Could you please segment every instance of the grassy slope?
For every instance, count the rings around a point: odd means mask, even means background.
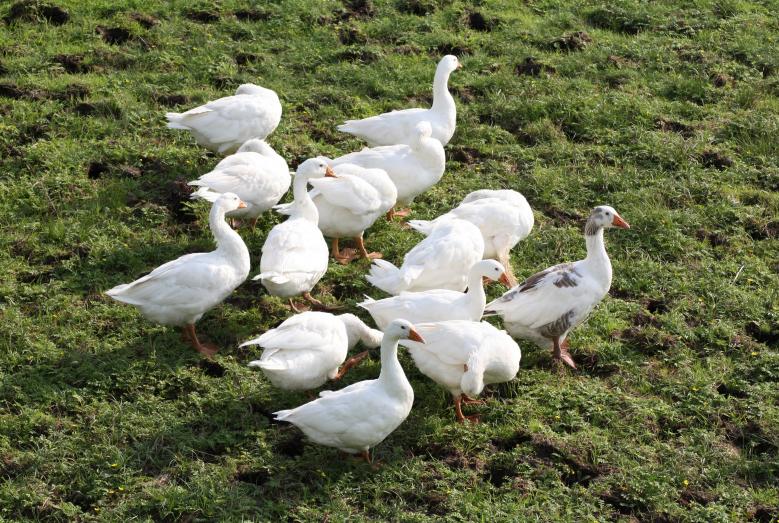
[[[150,518],[156,520],[383,518],[420,521],[443,514],[454,520],[543,520],[768,521],[777,518],[779,459],[777,317],[779,206],[779,91],[778,24],[768,1],[620,2],[605,10],[598,2],[484,0],[478,8],[464,2],[374,0],[367,9],[353,11],[336,1],[292,0],[255,7],[251,19],[234,16],[249,3],[229,0],[188,13],[187,2],[125,2],[61,0],[72,16],[63,26],[26,21],[0,26],[0,379],[0,515],[7,519],[53,520]],[[180,185],[217,163],[185,134],[165,129],[163,114],[227,94],[245,80],[275,88],[286,112],[270,142],[294,165],[314,154],[336,155],[362,146],[333,129],[343,119],[428,103],[434,63],[446,51],[458,54],[466,67],[451,78],[460,113],[443,182],[419,199],[414,217],[436,216],[476,187],[509,187],[522,191],[536,210],[538,229],[513,253],[518,276],[583,255],[582,219],[594,204],[613,204],[634,227],[606,235],[616,274],[611,295],[571,340],[580,372],[557,372],[546,354],[524,343],[523,367],[515,382],[488,390],[481,426],[456,425],[447,395],[427,381],[402,357],[418,397],[410,418],[376,450],[384,465],[377,473],[330,450],[303,444],[297,431],[269,424],[266,412],[304,402],[306,395],[281,393],[244,365],[259,352],[238,350],[236,343],[279,323],[288,311],[251,281],[198,324],[224,350],[215,364],[200,361],[173,330],[146,323],[134,310],[100,296],[103,290],[136,277],[168,259],[212,246],[203,206],[183,206]],[[352,307],[363,293],[378,294],[363,281],[366,265],[331,266],[318,291]],[[381,221],[368,243],[396,262],[419,237]],[[242,231],[257,266],[265,231],[279,218],[267,214],[256,231]],[[96,26],[127,28],[129,41],[110,45],[95,32]],[[376,357],[347,377],[346,384],[377,375]],[[536,77],[520,67],[530,55],[544,66]],[[579,50],[580,39],[564,37],[584,30],[592,40]]]

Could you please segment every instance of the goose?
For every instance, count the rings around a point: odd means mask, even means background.
[[[250,259],[248,249],[239,235],[225,222],[225,214],[245,206],[237,195],[225,192],[213,203],[209,217],[209,224],[218,246],[213,252],[188,254],[166,263],[131,283],[118,285],[104,293],[117,301],[136,306],[146,318],[164,325],[183,326],[183,336],[198,352],[207,357],[213,356],[218,350],[214,345],[201,343],[196,334],[194,325],[207,311],[221,302],[247,278],[250,268]]]
[[[455,218],[461,219],[471,222],[479,228],[483,237],[485,246],[484,259],[495,259],[499,261],[506,267],[510,286],[515,286],[517,282],[510,264],[510,250],[518,243],[529,235],[534,224],[534,216],[532,210],[524,197],[516,191],[511,191],[510,199],[498,197],[487,197],[475,199],[462,203],[447,213],[433,220],[409,220],[408,225],[419,232],[426,235],[439,223]]]
[[[281,120],[282,108],[277,94],[272,90],[248,83],[239,86],[234,96],[223,97],[182,113],[167,112],[168,128],[190,130],[198,144],[220,154],[228,154],[234,152],[246,141],[253,138],[264,139],[275,130]]]
[[[417,108],[395,111],[359,120],[350,120],[336,127],[340,131],[351,134],[368,142],[371,146],[409,143],[416,124],[422,121],[429,121],[432,125],[432,137],[436,139],[443,145],[447,145],[454,133],[456,122],[456,106],[453,98],[448,90],[448,81],[451,73],[462,67],[456,56],[446,55],[440,61],[436,69],[433,86],[433,103],[430,109]]]
[[[364,359],[368,354],[367,350],[344,362],[349,351],[361,341],[367,348],[374,348],[380,345],[383,333],[369,327],[353,314],[334,315],[326,312],[308,311],[290,317],[277,327],[266,332],[258,337],[242,343],[240,347],[259,345],[264,349],[261,359],[250,362],[248,366],[260,368],[273,385],[285,390],[309,390],[321,386],[328,380],[338,380],[351,368]]]
[[[453,397],[457,421],[463,422],[467,419],[477,421],[479,417],[473,416],[465,417],[462,412],[462,403],[480,403],[474,397],[480,394],[485,385],[509,381],[515,377],[519,369],[521,354],[519,346],[506,332],[498,329],[486,322],[477,322],[465,320],[450,320],[440,322],[415,324],[417,331],[425,340],[425,345],[406,340],[401,342],[407,349],[419,370],[425,375],[448,390]]]
[[[238,195],[246,204],[246,208],[233,211],[227,214],[228,218],[245,218],[251,221],[251,227],[255,227],[259,215],[275,206],[291,186],[291,178],[288,166],[284,158],[279,155],[264,140],[252,139],[247,141],[233,154],[220,161],[213,170],[188,183],[199,188],[191,195],[191,199],[203,199],[213,202],[224,192],[231,192]]]
[[[300,312],[292,301],[292,297],[302,294],[304,298],[315,306],[324,307],[322,303],[311,296],[310,292],[326,272],[328,264],[328,247],[317,225],[318,219],[318,212],[307,191],[307,186],[310,180],[327,176],[335,176],[325,159],[317,157],[306,160],[299,167],[293,181],[294,206],[289,218],[271,229],[262,248],[262,254],[260,262],[260,274],[254,276],[252,280],[259,280],[271,295],[289,298],[290,305],[295,312]]]
[[[330,165],[334,167],[343,164],[353,164],[365,168],[373,168],[384,169],[397,188],[397,204],[410,205],[415,197],[424,192],[437,183],[443,175],[445,168],[445,154],[441,142],[431,136],[432,130],[430,122],[424,121],[416,124],[410,145],[401,144],[370,148],[344,155],[330,161]],[[391,209],[388,215],[389,220],[395,215],[404,216],[409,213],[408,209],[395,211]]]
[[[527,201],[523,195],[517,191],[509,189],[481,189],[479,190],[473,191],[466,195],[460,203],[463,204],[470,203],[477,200],[489,198],[495,198],[500,199],[515,206],[520,208],[529,207]]]
[[[383,256],[378,252],[368,252],[365,246],[363,236],[365,230],[372,226],[375,221],[394,206],[397,198],[397,188],[383,169],[368,169],[352,164],[338,164],[333,169],[337,178],[326,178],[310,181],[314,188],[308,192],[319,213],[318,226],[325,236],[332,238],[331,254],[339,263],[346,264],[356,257],[356,251],[349,249],[339,250],[339,238],[354,238],[356,242],[361,256],[366,259],[375,259]],[[279,213],[286,214],[291,212],[292,203],[275,207]]]
[[[604,243],[604,229],[615,227],[629,229],[629,225],[611,206],[601,205],[592,210],[584,229],[587,252],[586,258],[575,262],[556,265],[535,274],[487,305],[484,316],[497,315],[502,317],[506,329],[513,337],[527,339],[542,347],[551,347],[555,361],[561,361],[575,369],[575,363],[568,350],[567,336],[576,327],[584,321],[593,308],[597,306],[609,291],[612,279],[612,268]]]
[[[413,390],[405,375],[397,357],[398,340],[406,339],[424,343],[423,339],[415,330],[412,324],[404,320],[396,320],[387,327],[381,342],[381,370],[378,379],[362,381],[337,391],[322,391],[319,398],[293,409],[274,412],[277,420],[289,422],[296,426],[314,443],[339,449],[350,454],[360,454],[367,463],[372,463],[369,449],[379,444],[403,422],[410,412],[414,397]]]
[[[434,322],[454,319],[476,321],[481,319],[486,303],[486,295],[484,291],[483,278],[500,281],[510,287],[503,265],[493,260],[482,260],[472,266],[468,275],[467,291],[464,293],[451,290],[439,289],[417,292],[402,292],[398,295],[380,300],[374,300],[368,297],[358,305],[369,312],[380,329],[384,329],[394,319],[404,319],[415,322]]]
[[[424,291],[434,289],[445,289],[463,292],[468,284],[468,272],[474,264],[482,259],[484,247],[482,235],[476,226],[464,220],[453,219],[444,222],[435,227],[430,234],[407,253],[400,268],[387,261],[379,259],[374,260],[366,279],[376,287],[392,295],[397,295],[404,291]]]

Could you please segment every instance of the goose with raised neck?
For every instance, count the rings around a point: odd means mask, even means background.
[[[379,300],[368,298],[358,305],[369,312],[380,329],[384,328],[394,319],[405,319],[415,323],[451,320],[463,320],[478,321],[482,316],[486,302],[483,277],[493,281],[497,280],[504,284],[508,284],[507,276],[503,265],[494,260],[482,260],[472,265],[468,277],[468,289],[464,292],[442,289],[417,292],[404,292],[399,295]]]
[[[584,232],[587,249],[587,258],[575,262],[556,265],[535,274],[486,306],[485,315],[498,315],[503,318],[506,329],[513,337],[531,340],[541,347],[551,347],[554,359],[575,368],[575,363],[568,350],[567,337],[572,330],[584,321],[592,310],[598,305],[608,292],[612,278],[612,268],[604,243],[604,229],[616,227],[626,229],[631,227],[611,206],[601,205],[593,209],[586,223]]]
[[[221,302],[247,278],[251,266],[248,250],[242,239],[225,221],[225,213],[246,206],[236,194],[224,193],[215,201],[209,214],[209,225],[218,247],[212,252],[188,254],[159,267],[147,275],[131,283],[119,285],[107,291],[107,295],[118,301],[136,306],[145,317],[158,323],[182,327],[185,339],[199,352],[210,358],[218,349],[212,345],[201,343],[196,334],[194,325],[205,312]]]
[[[407,339],[423,343],[423,338],[417,333],[412,324],[404,320],[397,320],[388,326],[381,342],[381,370],[378,379],[359,382],[337,391],[322,391],[319,398],[294,409],[284,410],[274,413],[277,420],[295,424],[314,443],[336,448],[351,454],[359,454],[371,464],[369,450],[381,442],[405,420],[411,409],[414,397],[413,390],[397,358],[398,340]]]
[[[432,136],[438,140],[442,145],[448,144],[454,134],[456,123],[456,105],[448,89],[448,81],[452,72],[462,67],[459,61],[454,55],[447,55],[440,60],[436,68],[433,85],[433,103],[431,108],[427,109],[416,108],[394,111],[359,120],[350,120],[338,126],[338,130],[351,134],[368,142],[370,146],[375,146],[413,143],[415,126],[420,122],[427,121],[432,124]]]
[[[328,248],[323,236],[317,225],[318,212],[307,192],[307,186],[310,179],[334,175],[325,158],[311,158],[301,164],[293,182],[294,203],[290,210],[290,217],[285,221],[273,227],[269,233],[263,246],[259,274],[252,279],[260,281],[271,295],[289,298],[292,309],[301,312],[290,298],[300,295],[316,307],[327,309],[322,303],[311,296],[310,292],[326,272],[328,263]]]

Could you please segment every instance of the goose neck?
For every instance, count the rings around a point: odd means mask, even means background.
[[[469,276],[468,283],[468,287],[465,294],[466,305],[469,311],[470,315],[472,321],[477,321],[482,317],[484,309],[486,306],[486,295],[483,282],[481,275],[473,271]]]
[[[379,381],[387,385],[398,388],[403,388],[410,386],[397,357],[398,339],[394,339],[385,335],[381,344],[381,369],[379,377]]]
[[[448,89],[448,82],[451,72],[443,68],[438,68],[435,74],[433,86],[433,99],[432,110],[435,112],[447,112],[450,108],[454,106],[454,100]]]
[[[217,250],[225,253],[228,259],[241,269],[248,273],[250,266],[250,258],[248,250],[244,242],[238,233],[229,226],[225,220],[225,211],[219,205],[214,205],[211,210],[209,216],[209,225],[217,245]]]
[[[318,211],[316,207],[308,193],[308,177],[297,175],[294,180],[293,186],[294,208],[294,212],[293,216],[304,218],[315,223],[318,223]]]
[[[592,272],[610,283],[612,271],[610,260],[605,247],[604,236],[604,230],[601,226],[596,229],[586,228],[585,236],[587,251],[586,263],[592,268]]]

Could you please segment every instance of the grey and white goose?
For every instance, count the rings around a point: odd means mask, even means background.
[[[552,347],[554,359],[576,368],[568,349],[567,335],[584,320],[608,293],[612,279],[612,266],[605,248],[603,233],[605,228],[630,228],[629,224],[612,207],[603,205],[593,209],[586,223],[584,231],[587,249],[587,258],[575,262],[559,264],[537,273],[486,306],[484,315],[498,315],[502,317],[506,329],[512,337],[527,339],[542,347]]]

